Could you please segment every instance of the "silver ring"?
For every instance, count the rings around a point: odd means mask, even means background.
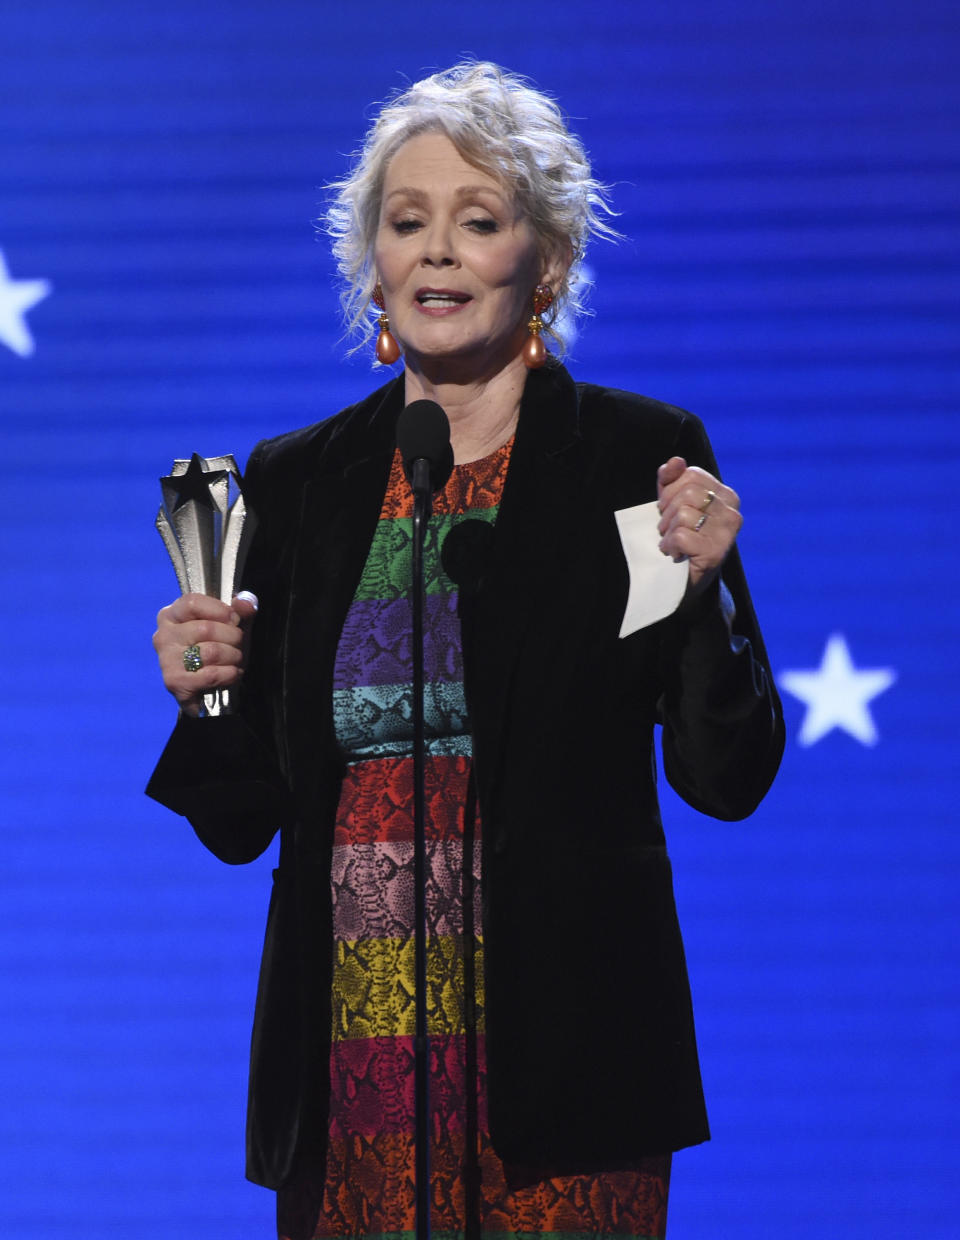
[[[184,651],[183,656],[183,665],[186,671],[191,672],[197,672],[202,668],[203,663],[198,644],[189,645]]]
[[[693,531],[700,531],[707,520],[708,515],[705,511],[699,518],[693,527]]]

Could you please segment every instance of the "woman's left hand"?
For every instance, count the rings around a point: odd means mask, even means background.
[[[661,514],[658,529],[661,535],[660,550],[677,561],[689,560],[689,591],[699,593],[715,579],[725,558],[733,544],[743,521],[739,508],[739,496],[704,469],[688,465],[682,457],[672,457],[658,469],[658,503]]]

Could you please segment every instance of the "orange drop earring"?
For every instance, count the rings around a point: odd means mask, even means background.
[[[400,356],[400,348],[395,338],[389,330],[389,320],[385,310],[385,304],[381,285],[378,280],[370,297],[375,307],[381,311],[378,322],[379,326],[379,332],[376,343],[376,355],[378,362],[384,365],[389,365],[397,361]]]
[[[554,294],[549,285],[538,284],[533,294],[533,314],[527,325],[530,335],[523,348],[523,359],[527,369],[540,369],[547,360],[548,352],[541,338],[541,333],[544,326],[541,316],[553,302]]]

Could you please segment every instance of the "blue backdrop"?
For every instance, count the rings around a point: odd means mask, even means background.
[[[271,1235],[273,1196],[242,1181],[242,1134],[248,1032],[272,857],[232,870],[207,855],[186,825],[140,792],[174,718],[149,647],[155,612],[176,590],[154,522],[161,476],[177,455],[247,453],[259,437],[322,418],[379,383],[366,359],[344,360],[330,258],[310,223],[369,120],[371,100],[468,52],[526,72],[561,99],[614,192],[627,242],[591,251],[595,315],[573,345],[575,375],[646,392],[699,412],[747,515],[741,543],[789,718],[783,773],[764,805],[746,824],[715,824],[669,799],[665,809],[684,924],[715,1140],[675,1159],[672,1240],[946,1237],[956,1236],[956,964],[958,607],[956,558],[960,309],[958,10],[955,0],[595,3],[330,5],[314,0],[169,0],[161,6],[55,0],[4,9],[0,113],[0,569],[3,579],[0,1117],[0,1230],[5,1236],[233,1240]]]

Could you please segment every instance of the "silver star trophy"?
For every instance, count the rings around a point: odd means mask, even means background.
[[[161,479],[162,502],[156,518],[156,525],[172,562],[181,592],[205,594],[229,603],[238,589],[249,544],[255,525],[255,516],[246,509],[240,486],[240,474],[233,455],[204,458],[195,453],[189,460],[175,460],[170,475]],[[204,695],[204,705],[208,715],[229,714],[231,709],[229,689],[219,689]]]

